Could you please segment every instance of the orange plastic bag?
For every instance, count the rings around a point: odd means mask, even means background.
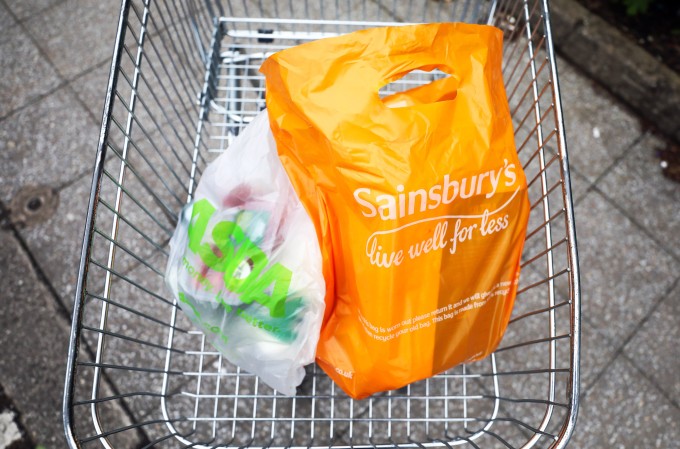
[[[322,249],[327,290],[325,320],[317,350],[317,363],[354,399],[400,387],[443,371],[455,365],[485,357],[496,348],[507,326],[516,292],[520,261],[529,211],[526,180],[515,150],[511,118],[501,75],[502,31],[488,26],[460,24],[431,24],[371,29],[300,45],[274,54],[261,66],[266,78],[268,112],[279,155],[297,193],[313,219]],[[378,89],[416,69],[443,71],[450,76],[381,100]]]

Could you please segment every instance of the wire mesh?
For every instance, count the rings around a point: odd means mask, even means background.
[[[568,169],[548,12],[544,1],[400,0],[202,0],[124,0],[122,6],[97,157],[76,299],[64,407],[66,431],[71,447],[453,447],[564,447],[573,428],[578,400],[579,291]],[[269,54],[292,45],[372,26],[436,21],[462,21],[494,24],[505,32],[503,72],[514,124],[517,149],[527,176],[532,207],[518,295],[509,327],[499,349],[488,359],[453,369],[435,377],[358,402],[348,398],[317,366],[310,366],[296,397],[284,397],[223,359],[190,324],[166,290],[162,277],[178,212],[189,199],[206,165],[224,150],[264,105],[264,85],[258,67]],[[425,83],[445,74],[416,72],[382,89],[382,96]]]

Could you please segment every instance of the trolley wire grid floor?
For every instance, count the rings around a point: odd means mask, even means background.
[[[579,292],[569,177],[554,56],[546,4],[541,1],[339,1],[178,1],[124,0],[95,171],[75,308],[64,405],[66,433],[71,447],[127,448],[132,447],[470,447],[475,448],[564,447],[573,429],[578,402]],[[484,360],[455,368],[430,379],[359,401],[348,398],[317,366],[310,366],[296,397],[284,397],[222,358],[189,323],[164,286],[163,274],[177,214],[193,192],[203,170],[264,107],[264,80],[257,69],[272,52],[304,42],[372,26],[455,20],[493,24],[505,30],[504,76],[514,124],[517,148],[527,176],[532,207],[518,295],[510,324],[498,351]],[[414,72],[382,89],[382,95],[423,84],[446,75],[440,72]]]

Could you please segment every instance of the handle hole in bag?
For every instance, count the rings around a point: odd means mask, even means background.
[[[380,88],[378,93],[383,103],[388,107],[394,109],[407,107],[419,104],[427,104],[453,100],[456,96],[456,89],[458,85],[458,78],[438,69],[431,70],[433,71],[417,70],[412,71]]]

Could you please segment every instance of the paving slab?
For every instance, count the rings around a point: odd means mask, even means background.
[[[75,292],[85,218],[89,193],[90,179],[86,174],[68,187],[58,191],[59,202],[58,211],[44,222],[24,227],[19,231],[38,264],[70,312],[72,308],[73,296]]]
[[[601,330],[592,321],[588,316],[582,316],[581,339],[581,372],[580,370],[581,391],[584,393],[589,391],[597,380],[599,375],[612,363],[616,356],[618,348],[616,342],[610,341]]]
[[[99,398],[103,400],[97,406],[99,428],[104,429],[111,433],[107,438],[112,448],[137,448],[142,447],[146,437],[144,433],[132,428],[128,430],[122,430],[130,427],[133,422],[131,418],[121,407],[121,399],[113,399],[116,395],[107,379],[102,378],[99,388]],[[79,371],[79,377],[75,380],[72,413],[72,422],[76,430],[75,434],[77,439],[81,441],[87,438],[97,437],[99,433],[96,429],[90,405],[87,401],[92,398],[92,380],[91,369],[80,366]],[[80,363],[84,360],[81,352]],[[76,405],[78,401],[84,402]],[[63,447],[59,445],[54,447]]]
[[[516,345],[550,337],[550,324],[548,312],[535,313],[549,306],[549,285],[544,283],[523,292],[516,299],[510,324],[499,346],[501,348],[517,346],[513,349],[497,353],[499,368],[506,371],[533,369],[544,369],[549,367],[549,347],[547,342],[524,346]],[[582,316],[581,351],[581,388],[586,391],[615,357],[617,346],[606,338],[596,327],[588,316]],[[555,335],[567,335],[570,331],[570,312],[568,304],[555,309],[556,329]],[[570,353],[569,340],[556,340],[556,359],[558,368],[568,368]],[[532,268],[524,268],[520,278],[520,289],[540,281],[546,277]],[[520,377],[501,379],[501,385],[509,390],[510,395],[521,392],[527,379]],[[554,304],[563,304],[567,298],[558,292]],[[544,390],[536,393],[546,396]]]
[[[3,117],[50,91],[59,85],[61,81],[52,66],[46,61],[30,38],[17,23],[9,26],[1,26],[0,31],[0,58],[3,62],[0,66],[0,117]],[[4,21],[8,21],[6,11],[3,15]]]
[[[103,61],[97,65],[71,81],[71,85],[76,94],[90,112],[97,120],[101,120],[102,116],[111,61]]]
[[[415,2],[376,2],[380,7],[377,12],[373,12],[372,16],[382,14],[382,20],[395,20],[406,22],[420,23],[439,22],[457,22],[461,21],[475,23],[485,22],[488,12],[484,7],[483,2],[474,2],[464,5],[465,2],[427,1],[422,7]],[[392,14],[387,14],[383,11],[379,10],[384,8],[395,12]]]
[[[162,288],[163,280],[157,273],[145,270],[143,266],[120,274],[124,278],[114,275],[108,297],[108,308],[103,349],[98,363],[106,365],[102,372],[110,383],[102,386],[97,397],[103,400],[100,406],[101,413],[108,413],[109,417],[101,420],[102,432],[115,432],[117,439],[136,441],[140,438],[153,439],[154,432],[162,431],[165,427],[164,418],[161,411],[161,390],[168,328],[159,324],[168,322],[170,308],[153,296]],[[93,350],[80,352],[80,362],[86,364],[81,366],[77,374],[78,385],[83,387],[76,393],[78,401],[88,400],[91,394],[94,370],[90,364],[97,361],[94,354],[100,336],[102,307],[103,302],[96,298],[101,297],[104,280],[103,272],[95,266],[90,266],[86,295],[82,311],[83,330],[80,341]],[[87,416],[88,406],[77,406],[79,418],[85,421],[79,429],[79,435],[86,437],[96,432],[94,425]],[[114,413],[121,404],[125,406],[129,414]],[[127,444],[114,444],[113,447],[134,447]],[[182,353],[176,353],[173,360],[182,359]],[[134,428],[129,425],[141,426],[141,432]],[[114,392],[121,397],[112,398]],[[177,371],[176,365],[170,371]]]
[[[595,132],[595,126],[589,126],[587,121],[581,120],[582,116],[578,112],[574,113],[574,109],[578,110],[584,97],[573,94],[593,84],[587,77],[580,75],[571,63],[563,58],[557,57],[556,64],[560,86],[564,123],[571,180],[571,190],[574,203],[578,203],[586,194],[592,183],[592,179],[580,172],[573,159],[580,159],[580,154],[591,151],[587,148],[583,148],[584,142],[582,134],[590,132],[592,137],[598,136],[602,137],[599,126]]]
[[[139,264],[127,272],[114,275],[107,295],[108,311],[104,331],[108,333],[105,349],[102,355],[102,363],[122,368],[107,370],[111,380],[121,393],[139,392],[161,393],[162,374],[158,372],[146,372],[142,369],[164,371],[170,320],[173,307],[164,285],[162,261],[148,260],[149,266]],[[88,274],[87,294],[82,320],[89,329],[82,337],[94,347],[100,335],[102,301],[97,298],[103,297],[104,273],[96,267],[92,267]],[[143,421],[153,414],[154,419],[162,419],[159,398],[140,395],[125,399],[139,422]],[[185,340],[199,337],[186,334],[187,324],[180,321],[174,340],[176,346],[186,348]],[[173,353],[171,372],[189,370],[184,353]]]
[[[91,184],[91,172],[98,136],[98,127],[87,118],[84,109],[77,103],[67,88],[43,100],[35,109],[28,108],[16,117],[16,123],[10,119],[0,123],[0,129],[10,136],[0,144],[9,146],[11,151],[3,152],[9,163],[2,165],[3,195],[8,202],[21,184],[41,183],[56,188],[78,176],[78,180],[59,191],[60,209],[48,221],[21,231],[53,285],[69,305],[74,291],[85,217]],[[121,223],[118,238],[139,257],[147,257],[157,249],[139,235],[139,229],[160,245],[169,238],[172,228],[142,185],[142,181],[156,191],[163,190],[162,177],[167,176],[167,182],[175,181],[173,188],[180,192],[185,188],[167,173],[158,171],[168,170],[158,154],[159,149],[181,147],[173,133],[164,136],[157,132],[147,138],[137,129],[134,139],[138,146],[131,149],[130,167],[125,186],[141,203],[137,204],[128,198],[123,204],[124,217],[129,221]],[[101,191],[102,198],[111,206],[115,204],[115,183],[105,176]],[[113,215],[103,205],[97,223],[103,233],[109,234]],[[110,148],[106,166],[115,180],[121,164]],[[122,271],[138,260],[119,250],[116,268]],[[105,238],[97,236],[99,244],[94,254],[101,263],[106,261],[107,247]],[[150,210],[167,228],[159,227],[142,208]],[[177,211],[182,204],[168,193],[166,201],[175,201]],[[55,153],[54,147],[68,149],[68,155]],[[114,143],[122,145],[122,139],[111,138]],[[36,159],[36,149],[45,155]],[[67,123],[68,127],[58,126],[60,122]],[[114,130],[112,136],[119,136],[120,132]],[[53,166],[61,166],[62,170],[53,170]],[[28,149],[32,142],[36,147]]]
[[[8,28],[16,23],[9,10],[0,2],[0,29],[4,30],[4,29]]]
[[[627,151],[625,158],[596,185],[606,196],[610,198],[634,220],[641,225],[660,242],[663,247],[680,259],[680,206],[680,184],[672,181],[662,175],[656,155],[659,150],[664,148],[667,143],[651,134],[646,134],[644,138]]]
[[[558,58],[560,92],[563,100],[563,113],[568,141],[570,164],[582,175],[592,183],[639,138],[642,132],[638,118],[621,106],[605,91],[576,70],[562,58]]]
[[[549,399],[550,376],[548,372],[551,368],[551,326],[549,312],[543,310],[549,306],[550,286],[546,282],[524,291],[518,295],[510,323],[496,353],[497,371],[502,374],[498,377],[499,395],[502,399],[502,417],[518,419],[521,423],[520,427],[530,438],[533,429],[539,428],[546,411],[546,406],[542,401]],[[570,310],[568,305],[562,305],[554,309],[556,327],[554,335],[559,338],[554,340],[555,350],[555,368],[561,370],[569,368],[570,358],[569,341],[565,336],[569,334]],[[561,373],[556,376],[555,402],[565,404],[567,400],[565,394],[568,377],[566,373]],[[545,276],[527,267],[522,272],[520,279],[520,290],[542,280]],[[566,411],[565,407],[558,407],[551,419],[551,427],[548,431],[556,431],[564,421]],[[555,304],[563,304],[566,299],[556,294]]]
[[[181,146],[187,144],[187,139],[178,138],[174,133],[157,133],[147,136],[138,129],[134,129],[132,140],[135,145],[129,145],[122,187],[122,198],[117,211],[119,226],[115,239],[127,250],[119,251],[119,255],[124,257],[116,259],[116,269],[124,271],[133,262],[145,260],[158,253],[174,233],[176,216],[186,202],[189,169],[184,165],[189,159],[175,156],[174,152],[185,155],[187,150]],[[120,175],[123,141],[120,132],[112,132],[112,146],[109,150],[106,163],[106,173],[103,178],[100,193],[101,206],[98,210],[97,227],[103,234],[95,238],[104,240],[112,237],[112,227],[118,192],[118,182]]]
[[[571,187],[572,199],[574,205],[578,204],[584,197],[592,185],[590,181],[575,168],[570,164]],[[569,142],[569,131],[567,128],[567,142]],[[568,148],[568,157],[570,158],[570,153]]]
[[[36,441],[48,447],[59,447],[63,444],[61,416],[61,399],[66,362],[69,327],[67,316],[55,308],[56,301],[41,282],[36,279],[33,267],[29,266],[27,256],[8,232],[2,231],[0,245],[3,249],[0,267],[3,273],[3,279],[16,285],[2,285],[2,290],[12,292],[17,301],[12,307],[6,308],[11,312],[0,317],[0,328],[7,331],[0,339],[0,349],[3,354],[10,354],[0,360],[0,384],[5,385],[20,410],[24,413],[26,425],[31,432],[35,432]],[[57,215],[59,224],[46,222],[47,228],[23,228],[22,232],[32,253],[43,271],[58,289],[75,288],[78,258],[70,252],[79,252],[84,214],[71,213],[74,208],[70,201],[78,200],[77,195],[70,195],[69,189],[64,189],[68,197],[63,205],[64,215]],[[130,421],[120,409],[120,404],[113,402],[101,406],[102,419],[129,425]],[[135,431],[125,434],[111,436],[112,440],[120,442],[116,447],[136,447],[140,437]],[[77,425],[84,425],[84,421],[90,420],[89,413],[78,417]],[[81,378],[76,386],[88,394],[91,387],[84,385]],[[107,383],[101,386],[104,397],[112,394]],[[78,233],[78,242],[70,242],[69,232]],[[70,310],[72,291],[64,301]],[[55,225],[56,232],[50,232],[50,224]]]
[[[111,59],[121,3],[114,1],[78,0],[68,0],[40,14],[35,15],[25,22],[27,28],[47,55],[49,59],[62,77],[69,79],[105,60]]]
[[[669,402],[665,395],[640,374],[635,367],[620,356],[597,383],[583,400],[580,409],[576,430],[569,446],[571,448],[662,448],[667,449],[679,447],[680,417],[680,410]]]
[[[45,12],[46,8],[56,5],[65,1],[66,0],[4,0],[10,10],[16,15],[19,20],[24,20]]]
[[[544,171],[540,170],[536,129],[536,121],[533,115],[534,108],[531,90],[533,83],[529,72],[522,73],[521,67],[513,73],[513,66],[506,67],[506,87],[509,96],[515,129],[515,140],[529,185],[528,191],[530,203],[535,206],[531,211],[528,228],[529,233],[545,222],[542,198],[546,195],[542,186],[543,176],[548,190],[555,187],[548,195],[549,216],[553,216],[563,207],[564,201],[562,197],[560,162],[557,158],[556,138],[552,131],[555,125],[552,114],[543,119],[541,128],[545,139],[542,154],[547,167]],[[572,198],[576,203],[584,196],[593,181],[577,169],[574,161],[584,150],[579,142],[573,143],[571,138],[572,134],[580,135],[584,131],[581,123],[565,120],[565,132],[567,138]],[[525,255],[530,257],[546,248],[542,230],[537,234],[533,235],[526,245]],[[538,76],[538,89],[543,91],[543,86],[549,87],[550,77],[545,67]],[[569,110],[580,100],[572,95],[565,95],[563,91],[563,110]],[[564,71],[573,72],[573,68],[566,60],[558,59],[557,64],[560,74]],[[574,86],[575,91],[590,84],[587,79],[577,76],[570,81],[580,86]],[[546,111],[550,103],[549,89],[542,99],[542,111]],[[546,57],[544,51],[538,51],[536,58],[540,63]]]
[[[582,314],[589,317],[595,327],[612,342],[623,342],[633,331],[659,300],[668,292],[680,269],[677,261],[596,191],[591,191],[576,208],[576,227],[578,235],[582,295]]]
[[[265,3],[249,0],[240,5],[235,2],[235,6],[225,15],[237,17],[277,17],[285,19],[304,17],[313,20],[363,20],[362,12],[366,12],[366,16],[378,20],[392,20],[394,19],[371,2],[365,2],[365,9],[361,9],[361,2],[335,2],[307,1],[300,4],[298,9],[291,10],[287,5],[283,7],[283,2],[271,2]],[[348,28],[338,27],[337,32],[347,32]],[[332,31],[327,27],[325,31]]]
[[[189,57],[197,55],[193,41],[186,44],[186,35],[177,29],[183,24],[177,24],[161,30],[150,27],[144,47],[141,73],[137,82],[135,114],[137,123],[141,122],[147,133],[157,132],[163,125],[170,121],[176,121],[179,114],[182,118],[191,115],[189,122],[193,128],[198,112],[197,99],[203,84],[203,73],[193,69],[187,64],[188,69],[182,69],[187,58],[182,50],[193,52]],[[71,85],[79,97],[97,119],[101,119],[111,63],[108,59],[103,61],[71,81]],[[130,104],[131,89],[129,84],[133,81],[135,69],[134,59],[137,55],[136,46],[131,42],[131,33],[126,39],[129,53],[124,51],[121,67],[123,74],[118,77],[118,91],[126,103]],[[123,117],[125,105],[119,104],[117,117]],[[192,60],[195,67],[198,61]],[[125,123],[123,118],[118,122]]]
[[[46,185],[52,188],[56,188],[73,180],[92,167],[93,160],[91,156],[96,145],[97,127],[90,117],[67,88],[63,88],[37,102],[28,106],[0,122],[0,200],[9,204],[11,200],[22,187],[30,185]]]
[[[528,194],[531,207],[527,229],[527,237],[523,251],[523,260],[538,268],[545,270],[546,252],[549,247],[553,247],[552,256],[561,259],[563,266],[566,262],[568,248],[564,241],[566,237],[565,227],[566,219],[566,199],[563,193],[563,179],[559,166],[555,162],[545,170],[545,189],[542,185],[543,179],[537,177],[539,167],[532,167],[525,171],[529,183]],[[585,178],[574,171],[572,166],[572,200],[575,204],[584,197],[590,187],[588,182]],[[547,238],[546,231],[550,231],[551,242]],[[549,152],[546,157],[551,157]],[[533,259],[539,257],[538,261]]]
[[[656,384],[676,405],[680,403],[680,383],[677,376],[680,371],[680,360],[677,356],[677,346],[680,339],[680,285],[669,294],[647,320],[629,343],[624,347],[624,352],[640,370],[644,371]]]
[[[137,104],[135,110],[137,122],[142,124],[147,133],[157,132],[165,123],[181,121],[188,124],[189,128],[193,129],[198,115],[198,98],[202,88],[204,72],[197,55],[198,51],[193,42],[186,42],[186,24],[178,24],[155,34],[150,34],[145,43],[142,62],[142,71],[137,83]],[[129,87],[129,80],[119,79],[119,87],[124,93]],[[123,68],[130,78],[131,70]]]
[[[20,231],[44,272],[65,303],[70,309],[75,289],[84,227],[91,186],[91,167],[94,159],[97,136],[95,126],[89,135],[90,143],[81,145],[81,155],[72,158],[86,169],[76,180],[62,188],[55,189],[59,209],[44,222],[26,225]],[[148,186],[169,202],[172,212],[178,212],[183,203],[172,196],[161,183],[164,176],[166,183],[173,182],[163,162],[147,140],[139,140],[139,154],[133,149],[129,159],[131,165],[124,185],[129,194],[125,194],[122,203],[117,239],[124,248],[117,250],[114,270],[123,273],[141,260],[146,260],[159,253],[170,237],[175,228],[143,186]],[[100,264],[107,264],[110,237],[114,215],[108,207],[115,205],[117,187],[110,177],[104,176],[100,192],[102,203],[98,208],[92,258]],[[106,166],[116,180],[120,160],[111,153]],[[103,278],[92,281],[91,288],[97,292],[103,285]],[[184,187],[175,180],[172,186],[180,195]],[[78,135],[79,139],[87,140],[85,135]],[[158,266],[164,271],[164,262]],[[142,160],[141,153],[148,159]],[[65,176],[58,171],[55,175]],[[154,138],[160,140],[157,133]]]
[[[1,291],[6,292],[3,296],[3,312],[0,316],[0,354],[0,382],[23,416],[23,421],[36,442],[47,447],[58,447],[63,444],[61,418],[61,399],[67,350],[69,327],[66,319],[56,307],[54,299],[41,281],[36,277],[26,254],[12,234],[7,231],[0,231],[0,266],[3,274],[0,278]]]

